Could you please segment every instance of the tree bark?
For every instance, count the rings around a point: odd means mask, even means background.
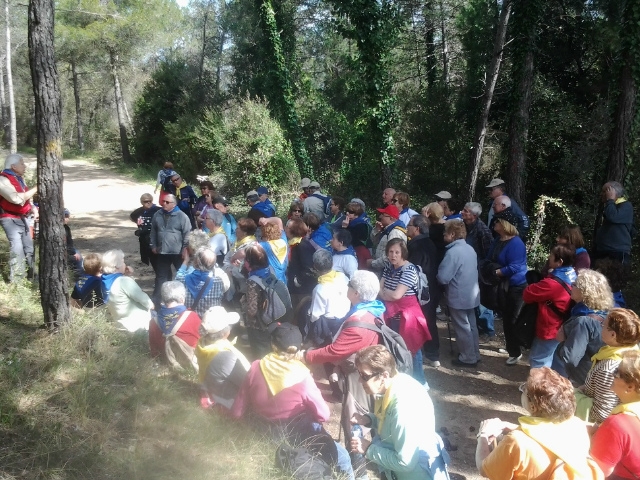
[[[9,0],[5,0],[5,13],[6,35],[6,66],[7,86],[9,105],[9,125],[10,123],[8,145],[11,154],[17,152],[17,137],[16,118],[14,96],[14,92],[12,78],[11,35],[10,31]]]
[[[45,324],[50,328],[55,328],[69,319],[70,313],[68,296],[65,231],[63,225],[64,212],[63,197],[62,149],[61,126],[62,113],[61,100],[54,51],[54,0],[30,0],[28,12],[28,25],[29,57],[35,103],[35,117],[37,132],[37,170],[40,212],[39,284]]]
[[[472,201],[474,197],[479,170],[480,168],[489,115],[496,84],[498,79],[505,41],[507,28],[512,6],[512,0],[506,0],[503,4],[498,26],[495,37],[492,58],[487,68],[486,77],[486,84],[482,109],[476,128],[476,133],[474,139],[474,144],[471,156],[469,178],[469,185],[468,200]]]
[[[110,52],[110,59],[112,79],[114,84],[115,101],[118,119],[119,127],[122,156],[124,163],[132,163],[132,158],[130,154],[127,128],[127,124],[122,93],[117,68],[118,55],[113,52]]]
[[[84,141],[82,119],[81,101],[79,89],[78,73],[77,73],[75,60],[71,61],[72,79],[74,94],[76,114],[77,136],[78,147],[80,152],[84,153]]]
[[[5,57],[0,62],[0,114],[2,125],[2,131],[4,134],[5,141],[8,141],[10,135],[9,124],[8,117],[9,119],[7,100],[6,102],[5,85],[4,65]]]
[[[433,1],[427,0],[424,4],[423,12],[424,24],[424,39],[425,43],[426,67],[427,72],[426,74],[428,87],[432,87],[435,85],[437,77],[436,52],[435,43],[435,27],[434,20],[435,16],[434,11]]]
[[[442,0],[440,2],[440,12],[441,16],[440,20],[441,38],[441,46],[442,58],[443,70],[442,77],[443,85],[445,89],[448,87],[449,77],[449,59],[447,39],[446,33],[445,10],[444,4]]]
[[[216,70],[215,89],[216,95],[221,96],[221,91],[220,89],[223,63],[223,53],[227,35],[227,30],[225,18],[224,18],[227,5],[225,0],[221,0],[220,5],[221,9],[219,11],[218,20],[219,38],[217,52]]]
[[[621,73],[619,89],[620,88],[619,96],[614,118],[614,126],[611,134],[607,173],[607,181],[615,181],[623,183],[626,172],[625,160],[628,147],[631,140],[630,133],[635,115],[636,86],[633,78],[630,55],[625,54],[625,63]]]

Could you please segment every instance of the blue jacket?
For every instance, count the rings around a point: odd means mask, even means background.
[[[632,236],[634,211],[631,202],[625,200],[617,204],[612,200],[607,200],[604,206],[602,224],[596,233],[595,246],[597,252],[613,252],[630,253]]]
[[[526,282],[525,276],[527,271],[527,265],[526,248],[520,237],[515,237],[506,243],[500,252],[495,262],[502,266],[501,270],[502,276],[508,278],[510,286],[515,286],[523,284]],[[499,238],[496,238],[491,245],[487,258],[493,259],[493,252],[498,246],[500,242]]]

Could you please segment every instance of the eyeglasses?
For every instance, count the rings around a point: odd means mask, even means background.
[[[165,200],[164,199],[162,203],[165,204],[171,204],[176,203],[171,201]]]
[[[366,382],[375,377],[379,376],[382,372],[376,372],[369,374],[365,374],[358,370],[358,373],[361,379],[365,382]]]

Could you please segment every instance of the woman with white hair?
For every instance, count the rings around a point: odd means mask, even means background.
[[[215,209],[208,209],[205,215],[205,224],[209,231],[211,236],[209,241],[209,245],[216,255],[217,259],[217,263],[220,268],[223,264],[225,256],[229,250],[229,241],[223,228],[222,229],[223,218],[223,214],[219,211]]]
[[[102,296],[113,319],[119,323],[126,330],[132,332],[142,329],[147,330],[151,316],[151,311],[154,307],[153,303],[149,297],[131,277],[124,275],[133,271],[124,263],[124,253],[120,250],[109,250],[102,257]]]

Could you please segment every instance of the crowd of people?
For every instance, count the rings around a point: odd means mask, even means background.
[[[521,386],[523,407],[532,414],[515,425],[491,418],[480,426],[476,461],[480,473],[490,478],[547,478],[558,469],[590,478],[638,478],[640,474],[640,353],[640,318],[625,306],[622,290],[630,267],[631,242],[634,234],[633,208],[619,183],[609,181],[602,189],[602,215],[591,252],[587,252],[579,226],[569,224],[559,234],[541,271],[528,271],[525,242],[530,219],[507,193],[499,177],[487,184],[490,201],[487,220],[482,219],[483,206],[477,202],[459,203],[448,191],[441,191],[419,212],[411,208],[410,194],[385,188],[373,220],[361,199],[327,195],[318,182],[302,179],[300,194],[280,217],[264,185],[246,193],[247,214],[238,220],[228,211],[229,203],[208,180],[201,182],[199,197],[168,162],[158,174],[159,206],[147,192],[140,199],[141,206],[131,214],[140,244],[140,260],[155,270],[154,292],[150,297],[135,282],[120,250],[85,255],[71,299],[77,307],[94,307],[104,303],[114,320],[126,331],[148,330],[151,353],[176,368],[198,371],[202,407],[222,409],[236,419],[251,411],[265,421],[273,435],[295,442],[324,437],[317,452],[347,478],[365,478],[367,465],[375,465],[389,479],[446,478],[449,457],[437,432],[425,369],[441,367],[437,315],[441,312],[454,329],[456,351],[452,366],[472,370],[482,359],[480,345],[495,338],[495,318],[503,323],[505,364],[522,364],[523,347],[529,349],[529,377]],[[20,181],[24,163],[9,156],[0,182],[1,223],[12,245],[12,273],[21,275],[29,253],[22,222],[34,193]],[[341,402],[345,444],[334,443],[323,426],[330,412],[310,371],[315,364],[323,368],[335,398]],[[398,358],[382,344],[384,325],[399,334],[413,361],[409,373],[400,373]],[[525,306],[533,307],[532,325],[523,321]]]

